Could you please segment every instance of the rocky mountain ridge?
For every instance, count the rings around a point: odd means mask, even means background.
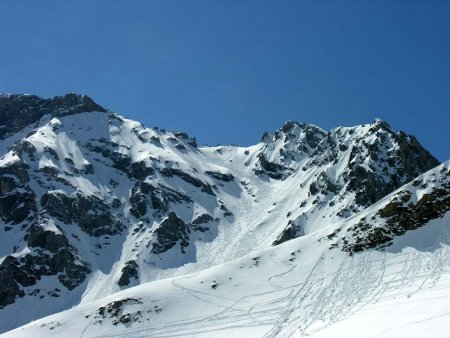
[[[1,235],[0,274],[0,310],[7,320],[1,330],[11,329],[34,319],[109,295],[131,286],[202,270],[296,238],[315,233],[357,215],[390,193],[410,182],[440,163],[412,137],[395,131],[385,122],[377,120],[371,124],[353,127],[339,127],[327,132],[315,126],[289,121],[274,133],[265,133],[260,143],[246,148],[233,146],[199,147],[195,139],[184,133],[149,128],[104,109],[86,96],[70,94],[48,100],[29,95],[0,95],[0,229]],[[349,235],[336,242],[336,233],[323,237],[332,245],[350,253],[388,245],[394,237],[424,224],[405,225],[402,220],[426,215],[426,220],[441,217],[447,212],[448,174],[444,171],[437,181],[445,182],[408,209],[406,197],[381,209],[377,215],[393,225],[387,229],[362,221],[345,231]],[[429,214],[428,203],[444,200],[437,212]],[[15,315],[25,305],[29,312],[18,319]],[[401,220],[395,219],[397,214],[403,215]]]

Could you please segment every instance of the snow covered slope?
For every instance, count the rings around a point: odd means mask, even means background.
[[[201,337],[243,336],[286,337],[305,335],[316,337],[447,337],[450,330],[450,265],[450,160],[401,188],[353,217],[310,234],[267,249],[261,250],[233,261],[195,273],[140,285],[104,298],[40,320],[8,333],[3,337],[39,337],[48,335],[78,337],[117,337],[121,336],[148,337],[190,336]],[[386,208],[406,195],[412,196],[408,201],[403,200],[405,210],[419,210],[424,203],[430,202],[433,194],[441,196],[434,203],[433,213],[417,228],[398,230],[398,234],[390,242],[380,243],[371,250],[359,251],[351,254],[337,248],[352,242],[360,243],[352,228],[362,220],[383,217]],[[403,217],[387,218],[383,228],[403,229]],[[378,220],[375,224],[368,223],[367,238],[371,238],[371,232],[380,227]],[[339,232],[334,245],[325,239],[333,232]]]
[[[327,132],[315,126],[289,121],[273,134],[266,133],[258,144],[246,148],[234,146],[198,147],[195,139],[185,133],[146,128],[139,123],[108,111],[85,96],[70,94],[48,100],[28,95],[0,95],[0,325],[0,333],[12,329],[34,320],[78,305],[83,306],[104,297],[121,295],[121,290],[142,284],[142,288],[167,287],[167,278],[206,273],[240,260],[253,260],[255,251],[273,255],[283,255],[292,241],[312,248],[306,259],[315,265],[316,250],[330,246],[347,260],[350,255],[390,244],[407,231],[421,227],[431,219],[439,218],[446,212],[445,207],[436,214],[429,211],[437,209],[431,204],[442,199],[439,194],[429,190],[436,182],[426,184],[418,180],[394,200],[382,207],[383,197],[439,164],[412,136],[392,130],[387,123],[377,120],[370,124],[346,128],[339,127]],[[305,266],[296,278],[306,278],[310,270]],[[428,197],[414,208],[410,207],[424,194]],[[286,265],[280,262],[279,267],[270,266],[271,271],[279,271]],[[246,294],[245,287],[240,284],[238,293]],[[401,223],[396,221],[395,215],[403,215]],[[250,278],[251,274],[242,276],[243,280]]]

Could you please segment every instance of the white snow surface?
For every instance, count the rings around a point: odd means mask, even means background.
[[[399,192],[394,192],[367,209],[354,205],[353,194],[327,195],[320,200],[310,197],[309,188],[322,171],[338,182],[346,168],[353,142],[363,139],[368,145],[375,140],[368,130],[375,124],[348,128],[338,127],[329,133],[349,149],[340,153],[337,161],[319,167],[305,153],[298,153],[284,163],[294,174],[283,180],[255,176],[254,169],[258,162],[257,155],[263,150],[270,161],[280,163],[280,142],[261,143],[246,148],[231,146],[194,148],[173,133],[144,127],[138,123],[113,114],[83,113],[59,118],[43,117],[31,135],[28,129],[2,141],[0,164],[18,160],[9,146],[22,137],[36,148],[36,160],[29,163],[32,169],[53,168],[69,185],[53,181],[52,191],[61,191],[69,195],[78,192],[99,197],[107,202],[116,199],[122,202],[123,219],[128,228],[117,236],[90,237],[74,225],[47,223],[40,225],[47,230],[65,233],[82,258],[91,264],[92,271],[82,285],[72,291],[62,290],[60,297],[23,298],[1,310],[0,332],[37,320],[6,333],[1,337],[174,337],[243,337],[281,337],[302,336],[325,337],[448,337],[450,333],[450,213],[396,239],[385,251],[371,250],[351,255],[333,247],[324,238],[338,229],[343,233],[362,218],[374,214]],[[186,224],[205,213],[220,220],[213,222],[209,232],[192,239],[185,255],[180,255],[178,247],[157,257],[149,255],[147,247],[160,220],[150,217],[143,231],[136,232],[139,222],[129,213],[132,184],[125,174],[111,168],[110,160],[97,153],[87,151],[82,145],[103,139],[115,143],[119,152],[130,157],[133,162],[143,161],[153,168],[167,166],[187,172],[215,187],[216,196],[207,194],[176,176],[168,177],[158,174],[147,178],[148,182],[161,184],[192,197],[192,203],[169,205]],[[0,238],[0,262],[14,250],[16,257],[29,252],[20,232],[13,229]],[[450,169],[449,161],[422,176],[430,184],[425,188],[415,188],[410,184],[398,189],[414,192],[413,203],[440,184],[431,182],[439,172]],[[136,260],[140,267],[139,278],[131,288],[123,289],[117,285],[125,261]],[[273,247],[272,244],[291,220],[303,226],[303,236]],[[56,275],[41,278],[37,285],[43,294],[54,289],[57,282]],[[229,183],[208,176],[207,171],[233,175],[236,179]],[[47,190],[32,176],[30,185],[39,199]],[[292,149],[306,135],[296,126],[292,132]],[[73,175],[74,170],[81,170],[91,164],[96,174]],[[117,305],[116,301],[123,301],[117,313],[106,310]],[[56,151],[59,160],[47,152],[48,147]],[[344,209],[353,210],[344,217],[337,214]],[[224,217],[221,205],[233,213]],[[359,154],[355,160],[366,162],[364,154]],[[387,142],[385,152],[397,145]],[[308,126],[320,133],[327,134],[316,126]],[[119,184],[112,187],[111,179]]]
[[[329,249],[326,243],[317,241],[322,237],[318,233],[295,239],[273,248],[258,251],[239,259],[195,273],[143,284],[34,322],[5,334],[1,337],[122,337],[126,336],[139,337],[295,337],[299,336],[330,337],[447,337],[450,329],[450,271],[449,267],[450,257],[449,236],[450,212],[445,217],[431,222],[424,227],[409,233],[398,240],[385,252],[369,251],[350,256],[342,251]],[[133,299],[124,305],[116,316],[98,314],[101,308],[123,299]],[[129,316],[130,322],[117,324],[117,319]],[[422,238],[428,246],[419,246]]]

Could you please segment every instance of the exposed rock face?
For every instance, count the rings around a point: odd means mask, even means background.
[[[18,263],[16,259],[12,256],[7,256],[1,264],[0,267],[0,309],[6,306],[6,305],[14,303],[17,297],[23,297],[24,293],[19,284],[16,280],[21,280],[21,285],[25,284],[25,286],[32,284],[34,281],[33,279],[27,280],[30,278],[17,267]]]
[[[0,167],[0,218],[7,224],[18,224],[24,221],[29,217],[32,219],[34,214],[37,210],[35,199],[35,195],[31,188],[27,184],[29,181],[28,166],[20,160],[15,161],[4,166]]]
[[[211,229],[212,224],[215,220],[210,214],[203,214],[194,219],[191,223],[185,223],[181,218],[177,216],[175,212],[170,212],[166,218],[161,222],[154,232],[154,239],[147,245],[151,248],[150,252],[155,255],[159,255],[175,249],[176,246],[179,245],[181,254],[186,254],[187,249],[198,236],[201,238],[207,232],[211,237],[214,231]]]
[[[424,190],[432,182],[439,182],[438,186],[431,189],[428,193],[424,193],[417,201],[413,200],[412,193],[407,189],[399,191],[396,195],[391,198],[390,202],[381,207],[376,214],[369,218],[360,219],[355,225],[349,228],[346,236],[342,238],[342,250],[353,253],[372,248],[380,249],[390,245],[395,237],[405,234],[407,231],[417,229],[430,221],[444,216],[450,209],[450,171],[444,170],[437,175],[430,177],[424,181],[416,180],[408,186],[417,186],[422,185]]]
[[[184,132],[176,132],[178,133],[174,133],[174,136],[180,140],[181,140],[185,142],[192,147],[197,148],[197,142],[195,137],[191,138],[190,138],[188,134]],[[177,144],[180,145],[180,143]]]
[[[421,146],[413,136],[408,136],[402,132],[397,133],[392,130],[386,122],[381,121],[377,121],[369,131],[376,136],[376,141],[368,145],[363,143],[366,148],[352,148],[349,160],[349,172],[347,177],[349,186],[349,190],[356,192],[356,202],[361,205],[369,205],[374,203],[392,191],[407,183],[422,173],[437,166],[439,163],[434,157]],[[371,159],[368,170],[362,164],[358,164],[358,159],[362,156],[367,156]],[[389,142],[398,144],[398,149],[385,152],[383,150]]]
[[[349,153],[347,170],[341,177],[331,178],[323,171],[322,175],[327,181],[328,188],[332,185],[346,185],[348,190],[356,193],[356,203],[362,206],[368,206],[402,185],[410,181],[422,173],[437,166],[439,162],[427,151],[421,146],[413,136],[409,136],[402,132],[395,132],[386,122],[377,120],[373,124],[356,129],[344,128],[337,128],[328,133],[314,126],[288,121],[282,129],[276,132],[272,138],[265,136],[266,144],[258,157],[260,161],[261,170],[256,172],[266,172],[271,178],[280,179],[292,174],[292,169],[299,167],[305,171],[315,166],[330,165],[338,165]],[[267,159],[275,156],[275,149],[279,149],[280,156],[276,156],[276,163]],[[391,146],[397,144],[397,148]]]
[[[135,261],[131,260],[127,261],[124,267],[121,272],[122,272],[120,279],[118,281],[118,285],[124,287],[122,286],[126,286],[130,284],[132,278],[136,280],[137,278],[138,280],[139,272],[139,267]]]
[[[202,191],[214,196],[215,195],[213,191],[211,186],[207,183],[203,182],[199,179],[194,177],[187,173],[182,171],[182,170],[171,168],[165,168],[161,170],[160,169],[161,175],[162,174],[167,177],[179,176],[177,177],[179,177],[186,182],[198,188],[201,188],[201,192]]]
[[[153,168],[147,166],[145,162],[141,161],[142,162],[135,162],[131,164],[130,169],[128,172],[128,176],[131,178],[134,178],[138,180],[145,180],[145,178],[151,175],[155,172]]]
[[[208,214],[202,214],[192,221],[193,226],[194,225],[198,225],[201,224],[208,223],[214,220],[212,216]]]
[[[91,98],[77,94],[69,94],[51,99],[43,99],[34,95],[0,95],[0,141],[7,135],[18,131],[31,124],[35,123],[42,117],[47,114],[54,116],[62,116],[84,112],[91,112],[93,111],[106,112],[104,108],[94,102]]]
[[[309,125],[292,121],[287,121],[284,126],[273,134],[267,133],[263,135],[262,140],[264,147],[258,155],[259,163],[256,164],[255,173],[262,175],[265,173],[273,179],[284,179],[293,173],[297,169],[295,164],[300,162],[306,157],[312,154],[326,135],[323,130],[313,125]]]
[[[13,256],[7,256],[0,265],[0,303],[2,307],[15,302],[16,297],[23,297],[25,294],[23,288],[32,286],[44,276],[52,276],[57,275],[59,280],[68,290],[72,290],[83,282],[90,271],[89,264],[80,260],[75,249],[64,235],[52,231],[44,230],[40,225],[34,225],[29,228],[25,237],[29,248],[34,248],[33,253],[27,254],[18,259]],[[39,289],[35,290],[39,293]]]
[[[230,182],[234,180],[235,180],[235,178],[232,174],[226,173],[227,174],[211,171],[206,171],[205,173],[209,175],[215,179],[221,181],[226,182]]]
[[[130,214],[137,218],[141,218],[145,216],[148,210],[147,207],[148,202],[147,195],[154,192],[155,188],[151,185],[147,183],[142,182],[138,182],[133,188],[132,193],[130,199],[131,206],[130,210]],[[166,206],[158,201],[158,210],[166,211]]]
[[[255,170],[256,175],[260,175],[264,173],[268,175],[270,177],[274,179],[279,179],[283,178],[283,175],[285,175],[288,168],[276,163],[268,161],[263,153],[258,154],[258,158],[260,162],[261,170]]]
[[[18,224],[24,221],[36,211],[35,196],[33,192],[29,188],[22,191],[18,190],[3,193],[0,197],[0,215],[1,219],[10,224]],[[5,183],[5,180],[2,181]]]
[[[41,254],[38,256],[26,256],[24,268],[29,271],[35,272],[37,276],[44,275],[53,275],[58,274],[58,279],[67,289],[71,290],[83,282],[86,276],[90,271],[89,264],[79,260],[75,249],[64,235],[46,230],[39,226],[34,226],[29,229],[28,246],[36,248],[36,252]],[[44,253],[46,250],[54,255],[48,255]],[[39,265],[39,269],[35,268]]]
[[[163,253],[167,251],[179,243],[182,253],[185,253],[185,249],[189,244],[189,239],[190,229],[174,212],[170,212],[168,216],[160,225],[155,232],[156,238],[154,243],[152,244],[151,251],[154,254],[159,254]]]
[[[330,202],[330,196],[338,195],[340,200],[352,199],[352,202],[336,211],[336,215],[346,218],[378,201],[392,191],[409,182],[420,174],[437,166],[439,162],[417,142],[413,136],[409,136],[402,132],[396,132],[384,121],[376,120],[373,124],[350,128],[336,128],[327,133],[317,127],[289,121],[273,135],[267,133],[263,139],[263,146],[258,156],[255,171],[258,175],[266,175],[272,179],[279,180],[285,180],[301,170],[306,174],[316,168],[326,168],[308,182],[309,196],[317,207],[332,207],[336,204],[334,200]],[[279,238],[285,236],[281,232]],[[291,236],[296,232],[290,231]],[[343,168],[342,163],[347,163]]]
[[[141,311],[133,312],[134,313],[125,312],[126,307],[131,305],[139,304],[143,304],[142,299],[132,298],[127,298],[125,299],[117,300],[107,304],[99,308],[96,313],[93,324],[95,325],[100,324],[104,321],[110,321],[114,325],[125,325],[136,322],[140,323],[144,321],[144,315]],[[154,305],[153,309],[147,310],[146,313],[150,313],[154,310],[155,313],[160,313],[161,311],[158,305]]]
[[[210,230],[210,228],[207,223],[210,223],[214,221],[214,219],[211,215],[207,214],[203,214],[194,219],[190,225],[191,230],[194,231],[205,232]]]
[[[132,161],[130,157],[124,154],[119,151],[119,145],[116,143],[102,138],[98,140],[92,140],[86,143],[84,146],[86,149],[92,152],[101,154],[104,157],[108,159],[112,162],[112,167],[122,172],[127,174],[128,177],[132,178],[136,178],[134,176],[142,165],[142,164],[135,163],[133,168],[131,167]]]
[[[142,218],[147,215],[148,207],[153,208],[153,216],[157,217],[161,217],[168,211],[170,202],[175,203],[191,203],[192,201],[190,197],[182,193],[161,185],[161,186],[156,187],[146,182],[137,182],[131,192],[130,202],[131,204],[130,213],[137,218]]]
[[[304,235],[304,231],[301,225],[295,224],[297,223],[293,221],[289,221],[289,223],[279,236],[273,243],[272,245],[275,246],[290,240]]]
[[[78,192],[71,196],[69,196],[64,193],[56,191],[49,191],[42,196],[40,201],[43,211],[54,217],[65,224],[76,223],[85,232],[90,235],[97,237],[103,235],[115,235],[125,228],[121,221],[114,219],[110,206],[100,199],[95,196],[86,196]]]

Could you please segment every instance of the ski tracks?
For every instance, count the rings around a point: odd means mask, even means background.
[[[437,284],[443,273],[447,272],[450,260],[450,248],[444,245],[433,252],[413,250],[395,255],[375,251],[344,258],[334,273],[326,277],[324,269],[325,266],[330,266],[330,257],[326,252],[321,256],[303,285],[293,296],[288,305],[287,309],[280,314],[272,329],[264,337],[282,336],[286,337],[294,335],[307,336],[319,331],[360,311],[366,311],[379,301],[402,297],[410,298],[426,288],[434,288]]]

